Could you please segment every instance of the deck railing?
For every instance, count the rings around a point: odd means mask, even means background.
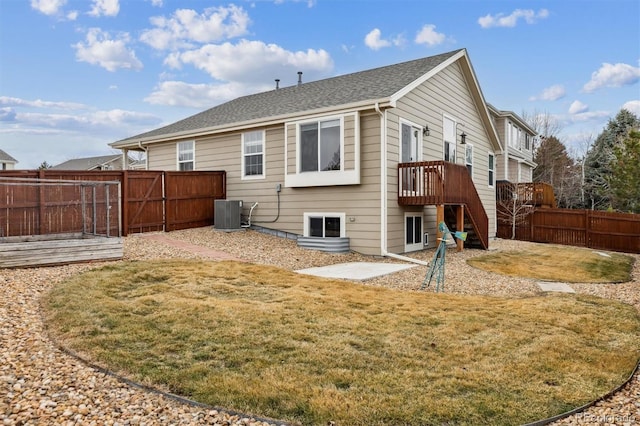
[[[557,208],[553,187],[550,184],[538,182],[518,183],[514,183],[507,181],[497,181],[496,190],[496,200],[511,200],[515,193],[519,200],[524,204],[529,204],[538,207]]]
[[[433,161],[431,162],[415,162],[398,164],[398,204],[403,205],[464,205],[467,215],[484,247],[488,249],[488,217],[467,168],[463,166],[444,161]]]

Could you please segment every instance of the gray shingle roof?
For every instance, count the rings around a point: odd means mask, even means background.
[[[315,110],[322,108],[339,106],[362,101],[387,98],[396,93],[462,50],[457,50],[429,57],[354,73],[283,88],[266,92],[240,97],[174,123],[154,130],[121,140],[116,143],[157,137],[259,119]]]
[[[4,163],[10,162],[17,163],[18,161],[10,155],[4,151],[0,149],[0,162],[6,162]]]
[[[52,167],[52,169],[63,170],[91,170],[99,166],[104,165],[113,161],[119,160],[123,159],[121,154],[113,154],[110,155],[91,157],[72,159],[59,164]]]

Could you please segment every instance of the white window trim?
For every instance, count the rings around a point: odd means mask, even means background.
[[[346,213],[342,212],[303,212],[303,237],[309,237],[310,230],[309,227],[309,218],[314,217],[324,217],[322,218],[331,217],[338,217],[340,220],[340,237],[345,239],[346,235]]]
[[[489,157],[493,157],[493,162],[489,162],[489,159],[487,164],[488,176],[492,175],[489,173],[493,171],[493,181],[487,185],[489,188],[493,188],[495,186],[496,178],[496,157],[494,153],[490,152],[489,151],[488,156]],[[491,163],[493,164],[493,168],[488,167]]]
[[[185,163],[192,162],[193,164],[193,168],[192,170],[196,171],[196,153],[195,144],[196,146],[195,140],[190,140],[185,141],[180,141],[176,143],[176,170],[180,172],[180,164]],[[181,143],[189,143],[187,142],[191,143],[191,150],[193,155],[193,159],[190,161],[183,161],[181,162],[179,158],[180,156],[180,148],[179,148]]]
[[[311,116],[302,120],[287,122],[285,124],[284,153],[285,187],[302,187],[325,186],[350,185],[360,184],[360,119],[358,111],[341,114]],[[300,126],[305,123],[314,122],[335,120],[340,118],[340,128],[341,170],[310,172],[300,172]],[[345,143],[344,138],[344,118],[347,116],[354,116],[355,127],[354,132],[354,147],[355,153],[353,170],[344,170],[345,153],[344,148]],[[287,152],[288,130],[288,126],[293,124],[296,128],[296,173],[292,174],[288,173],[288,157]]]
[[[402,125],[405,124],[410,126],[418,130],[417,147],[417,158],[414,162],[422,161],[423,157],[423,141],[422,126],[410,121],[403,118],[399,118],[398,135],[398,149],[399,153],[398,162],[402,163],[403,152],[402,151]]]
[[[242,141],[241,146],[241,180],[258,180],[266,178],[266,130],[258,130],[262,135],[262,174],[258,175],[245,175],[245,166],[246,168],[245,159],[245,134],[255,131],[243,132],[241,137]]]
[[[474,173],[475,175],[474,156],[474,145],[470,143],[467,142],[464,146],[464,151],[465,149],[464,156],[464,163],[465,167],[469,166],[470,165],[471,167],[471,173],[470,175],[473,181]],[[469,164],[467,161],[467,148],[471,148],[471,163]]]
[[[457,135],[458,129],[458,125],[463,125],[463,123],[456,118],[448,114],[444,113],[442,115],[442,152],[443,154],[442,159],[445,160],[445,141],[446,143],[445,136],[444,125],[445,119],[449,119],[449,120],[453,121],[454,129],[454,142],[453,140],[454,148],[454,157],[453,161],[449,160],[450,163],[457,164],[458,158],[458,133]]]
[[[422,212],[404,212],[404,220],[403,227],[404,231],[403,235],[404,247],[404,251],[407,252],[422,250],[424,247],[423,239],[424,237],[424,216]],[[412,244],[408,244],[406,240],[407,230],[407,217],[420,217],[421,219],[420,241]]]

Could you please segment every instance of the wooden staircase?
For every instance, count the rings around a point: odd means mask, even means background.
[[[465,230],[468,234],[469,241],[466,245],[477,245],[484,249],[488,249],[488,217],[472,180],[466,167],[443,161],[434,161],[432,162],[422,162],[402,163],[398,164],[398,204],[403,205],[422,205],[449,206],[445,211],[445,222],[450,230],[455,230],[456,215],[452,206],[464,206],[464,214]]]

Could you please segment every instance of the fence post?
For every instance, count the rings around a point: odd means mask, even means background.
[[[121,214],[122,219],[121,222],[121,236],[128,236],[129,224],[129,204],[128,200],[129,186],[129,170],[122,170],[121,181],[121,188],[120,186],[119,191]]]
[[[534,217],[537,213],[537,209],[535,207],[534,209],[529,216],[528,214],[529,228],[529,240],[535,242],[537,241],[534,237]]]
[[[585,209],[585,247],[590,248],[592,248],[591,239],[591,211],[587,209]]]
[[[46,221],[45,210],[46,212],[44,186],[39,184],[38,189],[38,235],[42,235],[46,233],[44,225]],[[40,169],[38,172],[38,178],[41,183],[44,178],[45,180],[45,169]]]

